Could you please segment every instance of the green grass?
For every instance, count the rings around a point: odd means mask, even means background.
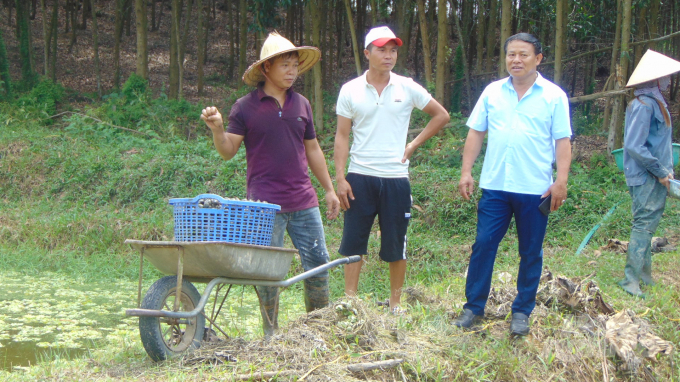
[[[245,196],[245,158],[243,150],[228,163],[218,157],[208,136],[200,132],[195,107],[141,99],[131,103],[119,96],[77,112],[113,123],[126,123],[126,109],[137,113],[138,122],[128,126],[148,135],[133,134],[76,114],[48,120],[45,115],[58,102],[13,104],[0,104],[3,124],[0,128],[0,268],[33,276],[50,270],[81,281],[137,280],[138,254],[122,243],[125,239],[162,240],[172,239],[172,211],[167,199],[209,193],[241,198]],[[476,194],[469,203],[456,193],[465,131],[459,118],[455,128],[434,138],[416,152],[412,160],[411,179],[415,207],[409,232],[407,286],[416,288],[439,303],[413,303],[406,318],[396,320],[396,328],[415,338],[427,338],[437,350],[411,357],[402,370],[412,380],[548,380],[603,380],[596,372],[600,360],[591,358],[592,348],[603,343],[576,337],[555,337],[556,343],[512,342],[507,336],[462,334],[449,325],[449,313],[459,311],[464,301],[464,275],[476,228]],[[630,232],[630,202],[624,176],[609,158],[595,154],[589,161],[572,164],[567,204],[551,215],[545,243],[545,268],[568,277],[584,277],[596,271],[595,281],[615,310],[630,309],[648,319],[658,336],[679,345],[680,296],[677,252],[657,254],[654,258],[654,273],[662,280],[645,301],[631,298],[616,286],[625,265],[625,255],[606,251],[597,256],[594,251],[614,237],[626,241]],[[33,380],[37,378],[76,379],[85,370],[94,378],[108,379],[120,372],[120,378],[132,380],[147,372],[149,380],[197,380],[228,377],[224,368],[182,368],[173,363],[150,365],[136,335],[124,331],[100,349],[93,349],[85,359],[65,360],[56,351],[47,363],[23,374],[12,373],[12,380]],[[374,232],[369,242],[369,255],[360,280],[360,297],[368,306],[389,296],[388,267],[378,259],[379,239]],[[516,275],[518,263],[516,232],[512,226],[499,248],[495,271]],[[673,237],[677,245],[680,201],[670,199],[657,234]],[[680,375],[678,352],[650,366],[659,380],[669,380]],[[342,232],[342,220],[324,222],[331,257],[336,259]],[[585,235],[613,205],[622,202],[613,215],[601,226],[581,256],[574,255]],[[538,326],[557,331],[574,317],[556,308]],[[334,300],[343,295],[342,268],[331,270],[331,293]],[[301,282],[285,290],[291,304],[303,307]],[[261,364],[236,364],[233,370],[272,367],[277,364],[264,356]],[[337,355],[366,351],[341,341],[333,351]],[[565,348],[583,359],[570,363],[560,359]],[[147,265],[144,276],[146,281],[158,278],[159,273]],[[617,380],[637,379],[620,372],[609,376]],[[302,272],[299,261],[295,260],[290,275]],[[479,157],[473,171],[478,180],[482,161]],[[332,142],[332,130],[318,138]],[[162,127],[169,115],[175,123]],[[332,153],[326,153],[332,173]],[[192,132],[190,140],[184,139],[186,131]],[[415,124],[424,116],[415,114]],[[321,194],[322,217],[325,208]],[[402,379],[398,372],[392,379]]]

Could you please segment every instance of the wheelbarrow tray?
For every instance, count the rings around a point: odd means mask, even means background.
[[[189,242],[126,240],[125,243],[130,244],[134,249],[142,251],[147,260],[163,273],[169,275],[177,274],[178,258],[182,250],[184,253],[183,276],[199,278],[209,278],[222,277],[255,280],[269,280],[276,281],[283,280],[289,271],[292,260],[298,250],[275,247],[221,242]]]

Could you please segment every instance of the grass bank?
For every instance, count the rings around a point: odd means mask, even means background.
[[[413,156],[411,172],[414,206],[412,223],[409,229],[408,314],[394,317],[383,313],[374,303],[388,296],[388,268],[378,260],[379,234],[376,229],[369,244],[369,258],[360,282],[360,299],[347,301],[316,316],[302,316],[283,329],[281,337],[268,344],[253,336],[217,344],[211,357],[227,349],[238,361],[193,363],[180,360],[154,365],[148,360],[135,333],[122,330],[82,359],[64,360],[57,355],[24,372],[1,373],[2,379],[22,380],[51,379],[204,380],[209,378],[229,380],[252,371],[288,371],[273,380],[299,380],[308,372],[307,380],[535,380],[677,380],[680,372],[677,353],[645,361],[635,372],[625,371],[621,360],[609,351],[600,326],[591,335],[580,329],[587,312],[556,303],[544,305],[534,319],[534,336],[515,341],[508,337],[506,316],[489,316],[483,333],[460,332],[452,328],[448,320],[464,303],[465,272],[476,225],[475,202],[465,202],[456,192],[465,130],[454,128],[428,142]],[[213,193],[229,197],[245,197],[245,162],[243,150],[231,162],[222,161],[212,147],[211,139],[198,128],[197,107],[147,99],[142,89],[84,106],[56,105],[70,113],[54,119],[54,103],[37,100],[0,106],[4,126],[0,128],[0,268],[30,275],[52,270],[80,280],[137,280],[137,254],[123,244],[124,239],[164,240],[172,238],[172,212],[167,199]],[[625,263],[625,254],[601,249],[611,237],[626,240],[630,231],[630,202],[623,175],[603,153],[592,153],[572,165],[567,204],[551,216],[545,244],[545,267],[554,274],[580,280],[591,274],[605,301],[617,311],[627,309],[646,320],[656,335],[677,345],[680,341],[680,285],[678,252],[659,253],[654,257],[654,273],[658,280],[646,300],[633,299],[616,287]],[[495,275],[517,275],[517,236],[512,228],[500,246]],[[679,243],[680,203],[670,200],[657,235]],[[346,364],[393,358],[405,359],[399,368],[354,375],[345,369]],[[621,204],[593,237],[585,252],[574,255],[585,234],[617,203]],[[326,221],[328,248],[335,259],[342,231],[342,221]],[[332,299],[342,299],[342,270],[331,272]],[[499,299],[512,293],[513,282],[493,278]],[[300,297],[296,303],[303,307],[299,284],[284,292]],[[146,266],[145,280],[154,280],[160,274]],[[301,338],[318,338],[324,346],[314,347]],[[160,120],[175,121],[165,130]],[[478,176],[482,161],[478,160],[473,172]],[[302,272],[297,261],[290,274]],[[115,126],[131,126],[135,133]],[[319,137],[329,141],[331,132]]]

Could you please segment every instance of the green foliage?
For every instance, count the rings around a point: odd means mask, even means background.
[[[52,123],[49,117],[55,115],[59,104],[61,103],[65,93],[63,86],[47,78],[43,78],[40,82],[27,93],[20,97],[17,102],[19,106],[23,108],[32,115],[37,117],[45,123]]]
[[[461,108],[461,101],[463,84],[464,72],[464,65],[463,58],[462,45],[460,44],[456,47],[456,52],[454,60],[455,75],[454,78],[456,81],[454,84],[451,97],[451,103],[450,110],[455,113],[456,112],[460,112]]]
[[[162,94],[157,99],[151,99],[147,85],[147,81],[133,73],[123,86],[121,93],[112,93],[102,97],[104,102],[99,109],[94,111],[97,117],[116,126],[120,126],[142,132],[149,136],[161,139],[173,137],[196,138],[201,107],[190,103],[186,100],[170,100]]]
[[[148,86],[148,81],[143,78],[135,73],[132,73],[128,80],[124,84],[122,90],[122,94],[124,95],[127,102],[131,102],[137,100],[146,100],[149,93]]]
[[[602,115],[596,112],[592,112],[590,107],[585,108],[574,108],[571,118],[574,135],[594,135],[607,134],[607,132],[602,129]]]

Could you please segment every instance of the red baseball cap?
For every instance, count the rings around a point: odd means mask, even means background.
[[[403,44],[402,40],[396,37],[396,35],[386,26],[379,26],[371,29],[366,36],[365,41],[365,49],[371,44],[376,46],[381,47],[388,43],[390,41],[394,41],[398,46],[402,46]]]

